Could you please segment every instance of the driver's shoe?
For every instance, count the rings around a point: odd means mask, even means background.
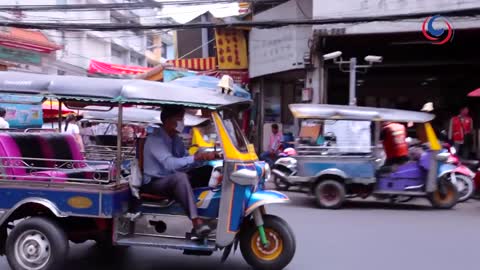
[[[212,230],[211,229],[209,225],[203,220],[199,218],[195,218],[197,219],[192,220],[194,231],[197,236],[201,237],[205,237],[209,235]]]

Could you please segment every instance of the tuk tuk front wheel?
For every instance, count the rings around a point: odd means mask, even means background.
[[[288,265],[294,256],[296,248],[295,238],[293,232],[287,223],[282,219],[276,216],[270,215],[264,215],[263,218],[265,234],[268,244],[264,245],[262,242],[258,227],[252,221],[244,230],[240,236],[240,248],[243,256],[247,263],[257,270],[278,270],[282,269]]]
[[[346,196],[346,191],[344,185],[338,181],[334,180],[323,180],[317,184],[314,188],[314,193],[316,200],[318,206],[323,208],[332,209],[337,209],[341,207],[345,200]]]
[[[437,190],[429,194],[429,199],[433,207],[440,209],[450,209],[455,206],[458,201],[459,195],[457,188],[454,184],[449,181],[441,180],[437,189]]]
[[[8,236],[6,246],[6,254],[9,265],[14,270],[31,270],[62,269],[66,258],[68,254],[69,245],[67,236],[60,226],[46,218],[40,217],[34,217],[25,220],[15,226]]]

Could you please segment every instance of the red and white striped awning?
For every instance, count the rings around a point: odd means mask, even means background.
[[[173,65],[174,67],[187,69],[191,70],[200,71],[214,70],[217,68],[216,65],[216,57],[211,57],[207,58],[198,58],[182,59],[168,60],[167,63]]]

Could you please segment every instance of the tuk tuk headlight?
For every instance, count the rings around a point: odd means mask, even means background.
[[[264,168],[264,177],[265,181],[269,181],[269,180],[271,176],[271,169],[269,164],[267,163],[265,163]]]

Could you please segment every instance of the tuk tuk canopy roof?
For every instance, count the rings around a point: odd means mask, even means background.
[[[342,120],[375,121],[409,122],[421,123],[425,123],[433,120],[435,116],[432,114],[421,112],[402,110],[371,107],[352,106],[342,105],[310,104],[290,104],[289,107],[292,113],[295,118],[308,119]]]
[[[144,109],[132,107],[123,107],[123,121],[129,123],[154,124],[161,123],[160,116],[162,111],[148,109]],[[118,108],[115,107],[110,110],[106,111],[94,110],[89,110],[83,111],[83,119],[88,120],[94,120],[99,121],[112,122],[116,123],[118,120]],[[187,113],[186,113],[184,118],[185,126],[196,126],[208,120],[207,118],[203,118]],[[90,106],[85,109],[96,109],[96,106]]]
[[[27,94],[58,98],[59,100],[66,101],[114,102],[118,102],[140,104],[153,104],[157,105],[174,104],[192,107],[215,109],[228,106],[241,105],[247,108],[252,102],[243,98],[222,94],[219,92],[201,88],[193,88],[167,83],[139,80],[131,80],[69,76],[46,75],[4,71],[0,73],[0,93]]]

